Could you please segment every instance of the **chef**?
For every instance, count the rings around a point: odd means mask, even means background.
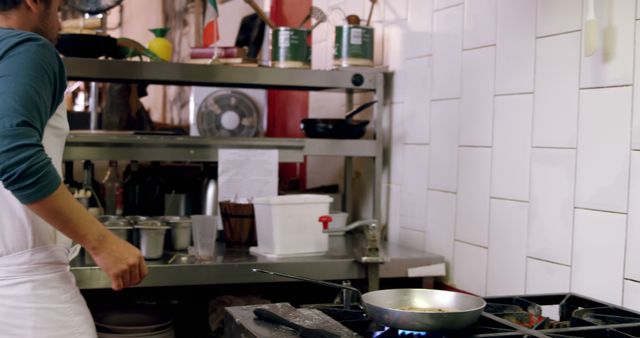
[[[137,284],[147,275],[147,268],[139,250],[114,235],[103,226],[76,201],[61,182],[61,167],[63,150],[68,130],[66,111],[61,103],[66,85],[66,76],[63,64],[53,45],[60,27],[58,12],[62,0],[0,0],[0,337],[95,337],[96,333],[92,318],[69,269],[70,248],[72,240],[82,245],[111,280],[112,288],[117,290]]]

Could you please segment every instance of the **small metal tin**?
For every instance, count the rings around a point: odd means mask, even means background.
[[[166,231],[170,227],[161,225],[160,221],[154,220],[146,220],[138,223],[135,227],[139,234],[139,247],[143,255],[147,259],[160,259],[163,254],[164,242]]]
[[[373,66],[374,50],[374,31],[373,27],[354,25],[335,26],[335,38],[334,61],[334,66],[340,67],[361,66],[365,66],[369,67]]]
[[[309,41],[310,30],[305,29],[286,27],[278,27],[272,30],[271,57],[271,67],[280,68],[310,68],[311,62],[311,47]]]

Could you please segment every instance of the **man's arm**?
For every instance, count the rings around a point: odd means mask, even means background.
[[[113,234],[94,217],[85,210],[81,204],[76,201],[62,183],[52,194],[41,200],[27,205],[28,208],[54,227],[84,247],[92,256],[97,265],[110,277],[113,290],[119,290],[126,287],[136,285],[149,273],[143,257],[138,249]]]

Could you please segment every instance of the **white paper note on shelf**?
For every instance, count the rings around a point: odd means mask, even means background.
[[[234,199],[235,197],[252,199],[258,197],[276,196],[278,192],[278,150],[227,149],[220,149],[218,155],[218,184],[219,190],[218,197],[218,201],[226,201]]]

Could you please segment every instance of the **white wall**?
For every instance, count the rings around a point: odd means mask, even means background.
[[[585,56],[582,30],[587,1],[574,0],[380,0],[374,18],[382,52],[376,60],[396,72],[389,119],[390,149],[387,178],[389,235],[393,241],[443,255],[450,264],[450,280],[456,287],[486,296],[520,293],[575,292],[640,310],[640,148],[640,103],[640,90],[633,84],[640,79],[640,20],[640,9],[635,0],[595,0],[599,28],[598,49],[592,57]],[[337,4],[365,18],[370,2],[365,0],[314,1],[324,9]],[[314,42],[316,65],[327,65],[330,47],[327,39]],[[613,58],[605,61],[603,45],[612,44]],[[615,39],[606,39],[606,29],[614,33]]]

